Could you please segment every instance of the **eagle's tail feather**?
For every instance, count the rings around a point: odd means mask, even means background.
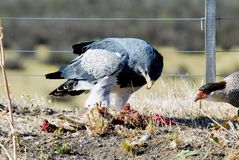
[[[46,79],[64,79],[64,77],[63,77],[61,72],[59,71],[51,73],[45,75]]]
[[[67,81],[56,89],[49,94],[50,95],[58,97],[63,96],[68,96],[66,95],[73,96],[79,95],[85,92],[85,90],[74,90],[74,89],[78,82],[77,80],[69,80]]]
[[[82,54],[89,48],[86,47],[95,41],[90,41],[88,42],[83,42],[75,44],[72,46],[73,52],[75,54],[81,55]]]

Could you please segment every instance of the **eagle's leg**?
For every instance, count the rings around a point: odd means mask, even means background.
[[[107,109],[110,105],[110,96],[109,96],[112,89],[113,84],[114,86],[114,82],[111,78],[107,77],[97,83],[90,91],[90,93],[88,99],[86,101],[85,106],[91,108],[99,105],[103,107],[107,107]]]
[[[132,87],[128,87],[126,88],[116,88],[112,90],[112,94],[110,95],[112,95],[111,99],[112,97],[111,103],[112,101],[112,106],[115,107],[116,111],[121,111],[122,107],[126,104],[131,95],[132,94],[141,87],[134,87],[132,90]]]
[[[94,91],[91,91],[89,96],[87,100],[86,101],[85,106],[88,108],[92,108],[100,105],[102,107],[106,107],[108,108],[110,104],[110,102],[109,93],[105,93],[96,91],[92,90]]]
[[[129,98],[132,93],[121,94],[117,93],[113,93],[112,96],[112,106],[116,108],[115,109],[117,112],[121,111],[123,105],[127,102]]]

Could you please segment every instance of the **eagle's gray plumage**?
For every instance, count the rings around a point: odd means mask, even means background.
[[[73,95],[78,95],[86,91],[91,91],[86,102],[86,106],[94,106],[96,103],[108,106],[110,105],[110,94],[115,95],[114,103],[113,105],[119,110],[123,104],[126,103],[132,93],[147,83],[149,89],[152,85],[152,82],[156,80],[160,77],[163,67],[163,57],[153,47],[143,40],[132,38],[107,38],[105,39],[80,43],[73,45],[73,53],[80,55],[69,64],[60,68],[59,71],[45,75],[47,79],[68,79],[65,83],[52,92],[50,95],[57,96]]]

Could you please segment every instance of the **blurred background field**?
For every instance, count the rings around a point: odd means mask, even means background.
[[[134,0],[130,1],[126,0],[105,0],[104,2],[96,0],[50,0],[35,1],[23,0],[1,0],[0,11],[0,17],[2,18],[4,29],[4,45],[6,50],[7,62],[7,70],[12,96],[16,99],[27,99],[42,98],[53,107],[82,107],[86,95],[56,99],[48,96],[51,91],[61,84],[65,80],[45,80],[44,74],[56,71],[60,66],[70,62],[76,56],[71,53],[71,45],[77,42],[107,37],[134,37],[143,39],[154,45],[164,57],[164,68],[162,77],[149,92],[143,88],[136,93],[130,100],[131,103],[142,106],[153,105],[157,107],[175,101],[169,106],[193,106],[191,99],[200,85],[204,83],[205,65],[204,44],[204,31],[201,30],[201,23],[200,18],[204,16],[204,1],[192,0],[173,0],[169,1],[161,0]],[[228,21],[218,21],[217,28],[217,70],[218,80],[235,71],[239,70],[239,33],[238,26],[239,22],[237,19]],[[237,17],[239,4],[236,0],[217,0],[217,17]],[[115,21],[111,20],[89,20],[88,18],[103,18],[109,18],[195,18],[200,20],[167,20],[163,21],[129,20],[119,20]],[[85,20],[58,20],[50,18],[86,18]],[[0,95],[3,100],[3,93],[2,77],[0,77]],[[33,19],[32,21],[26,18],[47,17],[50,19],[41,20]],[[187,103],[182,104],[180,103],[187,101]],[[138,98],[142,100],[140,104]],[[184,100],[185,97],[191,97]],[[177,75],[184,75],[183,77]]]

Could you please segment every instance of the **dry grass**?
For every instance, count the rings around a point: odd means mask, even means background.
[[[149,90],[143,87],[131,96],[129,101],[132,106],[133,107],[142,112],[148,112],[159,113],[166,116],[175,117],[182,117],[193,118],[203,116],[201,112],[200,113],[199,103],[194,103],[193,100],[197,90],[204,82],[199,83],[195,84],[193,80],[182,78],[171,78],[163,77],[155,83],[153,87]],[[37,94],[37,90],[43,91],[39,88],[34,90],[36,93],[33,94],[29,93],[25,93],[26,88],[23,91],[21,96],[15,96],[14,91],[13,94],[14,103],[20,105],[32,105],[36,106],[39,105],[50,106],[54,108],[70,108],[81,107],[84,102],[86,95],[81,96],[74,98],[74,101],[60,103],[56,100],[52,100],[48,97],[46,92]],[[204,102],[206,108],[205,112],[212,116],[216,118],[223,119],[227,118],[234,115],[237,109],[228,104],[222,103]],[[39,84],[38,86],[42,87],[43,84]],[[2,101],[6,98],[1,97]],[[40,77],[36,77],[37,80]],[[18,83],[16,81],[15,85]],[[34,87],[37,88],[37,86]]]
[[[196,84],[192,81],[180,78],[176,79],[168,78],[163,78],[156,82],[156,83],[151,90],[147,90],[144,88],[140,90],[136,93],[130,98],[130,102],[133,106],[137,106],[142,112],[147,111],[161,114],[165,116],[183,118],[194,118],[204,116],[200,110],[199,103],[193,102],[194,97],[198,89],[201,84]],[[204,111],[208,114],[216,118],[223,119],[228,118],[236,114],[237,109],[228,104],[223,103],[203,102],[205,105]]]
[[[134,135],[138,135],[138,132],[134,130],[127,131],[128,137],[114,142],[118,145],[115,147],[110,146],[109,153],[115,154],[117,151],[117,156],[121,156],[136,159],[143,159],[154,155],[161,159],[167,157],[167,159],[182,157],[192,158],[194,156],[200,159],[220,159],[223,157],[227,159],[236,159],[238,155],[238,147],[239,145],[237,136],[238,132],[237,128],[233,128],[233,130],[229,130],[230,134],[221,129],[216,130],[208,128],[209,122],[208,118],[202,113],[198,103],[193,103],[193,98],[200,84],[196,84],[191,80],[187,80],[179,78],[175,79],[163,77],[155,84],[151,90],[147,90],[143,88],[133,95],[130,100],[131,106],[142,112],[149,112],[158,113],[164,116],[172,117],[178,122],[178,126],[169,126],[157,128],[150,132],[153,136],[152,140],[146,141],[147,145],[142,147],[141,146],[133,149],[137,151],[128,153],[122,150],[118,151],[122,142],[133,141]],[[31,155],[31,150],[37,150],[31,143],[39,145],[39,142],[42,146],[41,157],[53,157],[60,155],[54,153],[54,150],[44,150],[45,147],[48,148],[48,140],[47,136],[39,134],[39,122],[45,115],[41,113],[40,116],[29,116],[29,114],[25,114],[25,117],[20,115],[16,115],[16,122],[17,130],[21,133],[32,133],[37,134],[38,140],[33,142],[28,138],[21,137],[21,145],[27,148],[28,152],[23,154]],[[213,103],[205,102],[202,110],[208,115],[215,118],[218,121],[228,119],[236,114],[236,108],[224,103]],[[57,152],[65,143],[69,144],[69,141],[63,142],[62,136],[71,136],[70,147],[74,151],[81,152],[85,155],[91,155],[89,151],[96,150],[100,147],[95,146],[95,140],[90,141],[88,147],[90,148],[79,148],[79,136],[65,135],[63,134],[54,139],[51,145],[55,146]],[[23,97],[19,98],[14,98],[14,103],[23,109],[25,105],[32,110],[35,108],[43,108],[51,105],[48,100],[43,97]],[[72,109],[75,112],[69,112],[70,115],[79,116],[79,112]],[[141,153],[141,149],[145,153],[138,157],[133,154],[132,153]],[[4,98],[0,98],[0,104],[5,102]],[[101,154],[105,152],[104,147],[101,147],[102,151]],[[141,134],[145,132],[148,133],[147,129],[146,131],[140,131]],[[108,145],[106,140],[104,140],[105,146]],[[131,151],[133,148],[127,148],[125,149]],[[52,118],[52,116],[48,116],[47,118]],[[84,139],[92,139],[87,137]],[[67,157],[71,155],[64,155]],[[128,145],[123,147],[129,147]],[[46,141],[47,143],[42,143]]]

